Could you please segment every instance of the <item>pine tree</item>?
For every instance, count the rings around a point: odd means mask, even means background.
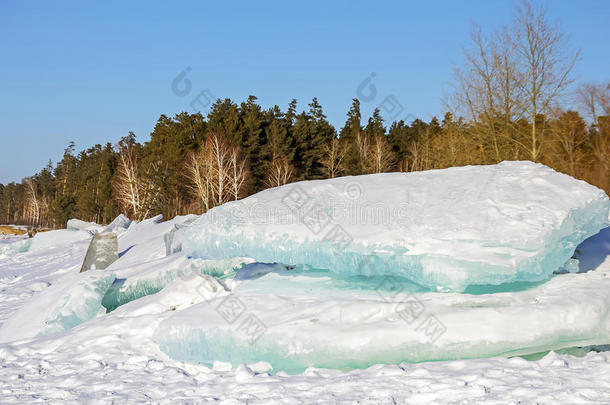
[[[260,106],[256,103],[257,97],[250,95],[246,102],[242,103],[239,108],[240,122],[241,123],[239,132],[244,153],[249,162],[254,190],[258,191],[264,187],[264,182],[267,172],[270,154],[270,149],[266,137],[265,128],[266,124],[265,119]]]
[[[367,140],[363,135],[363,129],[361,123],[360,103],[358,99],[354,98],[350,109],[347,114],[347,119],[345,124],[340,133],[340,139],[346,150],[345,167],[348,174],[352,175],[364,173],[364,160],[368,151],[368,144]]]

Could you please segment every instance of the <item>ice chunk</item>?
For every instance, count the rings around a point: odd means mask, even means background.
[[[104,297],[102,303],[109,312],[114,310],[118,307],[141,297],[154,294],[160,291],[174,280],[180,278],[188,277],[192,275],[206,275],[223,278],[228,276],[232,276],[241,268],[244,263],[250,263],[253,259],[243,258],[238,258],[219,260],[190,259],[180,255],[174,255],[113,271],[117,278]]]
[[[117,235],[113,233],[98,233],[93,236],[91,241],[81,268],[81,272],[93,269],[104,269],[118,259],[118,248]]]
[[[146,296],[130,302],[115,310],[112,315],[133,317],[135,316],[164,313],[168,311],[175,311],[182,310],[196,304],[210,300],[213,298],[227,295],[228,291],[216,278],[211,276],[193,273],[187,276],[177,278],[171,281],[158,292]]]
[[[3,243],[0,244],[0,259],[5,258],[12,255],[25,252],[29,250],[32,240],[32,239],[20,238],[13,238],[9,240],[2,240]]]
[[[77,219],[71,219],[67,221],[67,230],[79,230],[83,231],[100,232],[104,227],[100,225],[93,222],[88,222]]]
[[[311,366],[342,369],[363,368],[380,363],[414,362],[498,356],[515,356],[568,347],[601,344],[610,340],[610,317],[607,309],[610,305],[610,268],[587,273],[560,275],[543,284],[528,291],[479,295],[452,293],[410,293],[395,283],[394,276],[387,276],[383,286],[376,290],[345,291],[337,290],[323,294],[311,294],[318,289],[304,280],[309,276],[302,274],[297,276],[268,274],[256,280],[247,281],[229,295],[198,304],[176,313],[159,324],[154,337],[164,352],[179,360],[211,365],[216,361],[230,362],[233,366],[261,361],[269,362],[275,371],[300,372]],[[274,280],[277,288],[269,289],[269,278]],[[282,279],[289,288],[281,288]]]
[[[88,231],[78,231],[62,229],[52,231],[40,232],[36,234],[31,238],[16,238],[0,245],[0,259],[17,254],[26,252],[37,253],[44,251],[69,248],[71,254],[81,256],[83,252],[87,247],[92,234]]]
[[[82,230],[78,231],[72,230],[53,230],[55,231],[39,232],[33,238],[29,239],[30,243],[28,251],[33,252],[38,252],[44,250],[58,248],[63,248],[67,246],[72,246],[79,245],[77,250],[80,250],[80,243],[85,244],[91,237],[91,232]],[[86,250],[86,243],[84,246]]]
[[[421,172],[380,174],[301,182],[266,190],[239,201],[231,202],[210,210],[187,229],[183,246],[183,253],[196,257],[215,258],[246,256],[261,262],[278,262],[295,265],[304,264],[345,275],[356,275],[362,272],[402,276],[431,289],[462,291],[471,285],[498,285],[503,283],[545,281],[571,257],[577,244],[606,226],[610,206],[608,198],[602,190],[542,165],[529,162],[503,162],[496,165],[459,167]]]
[[[575,273],[579,272],[580,270],[579,263],[578,259],[572,258],[571,258],[562,266],[555,272],[556,274]]]
[[[281,267],[274,269],[256,264],[243,266],[247,270],[251,269],[262,270],[272,270],[260,275],[255,273],[254,277],[238,279],[239,270],[234,279],[225,280],[225,284],[233,291],[239,290],[240,293],[247,294],[277,293],[281,295],[307,295],[311,297],[324,297],[332,296],[336,298],[343,297],[347,299],[367,299],[372,291],[384,291],[398,287],[402,293],[420,293],[428,291],[420,286],[402,277],[392,276],[392,284],[387,283],[388,276],[376,276],[372,277],[356,276],[344,277],[328,271],[320,271],[299,266],[289,270]]]
[[[280,273],[284,273],[291,270],[294,270],[295,266],[288,265],[284,265],[279,263],[259,263],[255,263],[247,264],[236,273],[234,279],[237,280],[250,280],[259,278],[269,273],[273,272]]]
[[[111,270],[148,261],[164,257],[166,256],[164,236],[178,225],[192,218],[194,216],[178,216],[165,222],[161,222],[162,216],[159,215],[140,222],[132,222],[127,230],[118,234],[119,254],[120,259],[111,266]]]
[[[129,228],[131,221],[128,217],[123,214],[121,214],[115,218],[111,223],[104,228],[102,232],[104,233],[111,232],[120,232],[124,230],[125,229]]]
[[[163,219],[163,215],[162,214],[158,214],[158,215],[146,219],[139,222],[134,221],[130,224],[137,225],[144,225],[157,224],[161,223]]]
[[[164,235],[164,239],[166,250],[166,254],[167,256],[181,251],[185,231],[188,226],[198,218],[194,215],[190,215],[182,222],[175,224],[173,229],[169,232]]]
[[[104,271],[90,271],[83,273],[72,274],[64,277],[31,298],[0,327],[0,342],[4,342],[64,331],[95,317],[103,308],[101,304],[102,298],[107,290],[115,279],[114,274]]]

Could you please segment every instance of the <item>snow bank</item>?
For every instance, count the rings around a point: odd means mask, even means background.
[[[546,280],[571,257],[577,244],[606,226],[610,202],[604,192],[591,185],[532,162],[504,162],[496,165],[460,167],[411,173],[391,173],[301,182],[266,190],[239,201],[227,203],[206,213],[187,229],[182,247],[186,255],[215,259],[240,256],[251,257],[261,262],[279,262],[293,265],[304,264],[345,275],[370,274],[402,276],[431,289],[464,291],[469,285],[495,285],[512,282]]]
[[[96,316],[100,311],[105,312],[101,306],[102,298],[114,280],[114,274],[100,270],[92,270],[84,273],[72,274],[65,276],[30,299],[9,318],[0,328],[0,342],[5,342],[65,331]]]
[[[542,285],[528,284],[517,292],[475,295],[431,292],[401,276],[376,274],[372,265],[360,274],[338,273],[302,265],[294,267],[257,263],[237,268],[253,259],[196,260],[179,252],[166,256],[164,236],[185,218],[160,223],[156,220],[132,224],[128,230],[118,232],[121,257],[105,271],[95,270],[78,274],[90,236],[89,232],[65,230],[39,238],[34,250],[0,259],[0,322],[6,322],[0,333],[0,350],[2,403],[21,403],[35,397],[38,401],[82,403],[113,401],[124,403],[274,402],[425,403],[610,403],[610,352],[588,353],[581,358],[563,354],[533,355],[531,362],[518,357],[427,362],[416,364],[400,363],[402,358],[411,361],[497,355],[512,356],[561,347],[609,342],[610,227],[578,246],[576,254],[580,271],[593,270],[587,273],[558,275]],[[116,274],[124,287],[140,285],[145,293],[101,317],[100,295],[112,281],[111,274]],[[581,356],[588,350],[558,350]],[[157,282],[160,290],[153,295],[149,287]],[[338,369],[312,368],[311,363]],[[108,275],[109,279],[90,278],[96,275]],[[289,376],[283,370],[303,373]],[[349,371],[345,368],[373,366]]]
[[[81,220],[73,218],[68,220],[67,223],[66,229],[71,230],[77,230],[84,231],[97,232],[102,231],[104,227],[96,223],[92,222],[88,222]]]
[[[39,232],[32,238],[27,238],[27,236],[22,236],[4,240],[0,247],[0,259],[4,259],[10,256],[31,251],[32,253],[41,252],[48,250],[61,249],[69,246],[73,253],[77,253],[87,248],[88,240],[92,237],[88,231],[62,230],[55,230],[53,231]]]

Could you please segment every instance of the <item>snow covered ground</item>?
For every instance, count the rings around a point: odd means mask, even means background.
[[[535,362],[517,358],[496,358],[393,365],[380,365],[349,371],[310,368],[296,375],[275,372],[263,363],[233,367],[225,363],[215,363],[212,368],[173,360],[160,350],[153,337],[158,325],[175,311],[193,305],[192,296],[179,293],[184,283],[128,304],[108,314],[99,316],[65,332],[0,344],[0,403],[119,403],[136,402],[159,403],[201,403],[217,401],[223,403],[446,403],[450,404],[491,403],[610,403],[610,352],[589,352],[583,357],[552,353]],[[4,322],[37,294],[79,271],[90,238],[76,231],[60,231],[53,238],[57,243],[33,243],[30,251],[11,255],[0,260],[0,322]],[[162,235],[173,228],[174,222],[147,223],[119,237],[120,251],[127,251],[114,266],[116,273],[124,275],[128,272],[146,274],[146,267],[171,269],[162,241]],[[585,246],[584,257],[599,272],[610,271],[610,231],[605,230]],[[130,270],[120,270],[119,264],[124,257]],[[132,267],[140,259],[140,269]],[[74,232],[67,237],[61,233]]]
[[[492,291],[495,286],[484,286],[484,291],[436,292],[401,281],[399,292],[407,293],[407,301],[392,289],[376,288],[376,275],[362,280],[300,266],[266,265],[245,257],[220,257],[213,260],[186,256],[180,246],[196,229],[195,216],[185,216],[162,222],[160,216],[136,224],[121,216],[108,227],[72,220],[69,229],[42,233],[31,239],[10,237],[0,241],[0,403],[231,403],[488,404],[610,404],[610,227],[579,244],[570,274],[553,274],[549,280]],[[101,231],[117,233],[119,258],[104,270],[80,271],[93,232]],[[440,335],[430,335],[408,323],[396,308],[396,303],[414,302],[443,322]],[[254,313],[262,325],[252,324],[240,331],[243,319]],[[229,302],[244,306],[236,312],[226,311]],[[453,358],[445,361],[401,362]]]

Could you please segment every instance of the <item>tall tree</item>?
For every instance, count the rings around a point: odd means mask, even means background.
[[[347,174],[360,174],[364,173],[365,162],[368,151],[368,140],[363,133],[363,129],[361,123],[362,116],[360,110],[360,103],[358,99],[354,97],[351,107],[347,114],[347,118],[344,126],[340,132],[340,139],[346,150],[346,161],[345,163]]]
[[[523,109],[530,120],[531,132],[530,159],[535,161],[539,158],[542,146],[541,131],[537,126],[537,119],[540,114],[547,114],[553,106],[553,104],[572,82],[570,75],[579,55],[579,51],[571,53],[566,50],[566,39],[557,26],[550,25],[544,11],[540,9],[535,10],[530,2],[523,2],[518,10],[513,38],[520,71],[523,76],[522,80],[524,95]]]
[[[545,116],[551,112],[559,98],[572,82],[571,73],[579,55],[579,51],[573,52],[568,50],[566,39],[557,26],[549,24],[544,10],[536,9],[528,2],[524,1],[518,9],[516,17],[510,26],[486,39],[478,26],[473,29],[471,50],[465,52],[466,68],[455,70],[456,92],[453,98],[453,108],[474,120],[473,132],[478,138],[480,151],[493,156],[492,162],[508,158],[505,153],[511,149],[504,144],[506,140],[521,146],[531,161],[538,161],[543,150]],[[517,122],[522,119],[528,120],[528,136],[520,131],[524,127]]]
[[[148,168],[142,169],[139,164],[141,151],[142,147],[135,140],[135,136],[131,131],[129,135],[121,139],[117,145],[116,149],[118,162],[116,172],[113,181],[114,196],[120,207],[129,216],[137,220],[141,220],[150,216],[157,209],[156,205],[160,195],[155,176],[157,168],[155,163],[151,164]]]
[[[270,150],[266,135],[265,128],[267,124],[265,117],[260,106],[256,103],[257,97],[250,95],[246,102],[241,103],[239,110],[240,122],[240,127],[239,132],[241,140],[240,144],[243,148],[244,155],[250,161],[252,178],[253,184],[255,191],[262,189],[267,172],[270,154]]]

